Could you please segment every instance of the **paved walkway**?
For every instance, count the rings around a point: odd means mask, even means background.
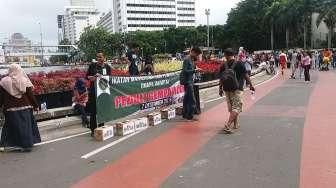
[[[314,82],[307,84],[300,80],[285,80],[279,77],[257,87],[256,100],[252,100],[248,91],[244,97],[245,108],[241,118],[241,130],[235,134],[230,136],[217,133],[227,119],[226,104],[223,100],[215,102],[200,116],[200,121],[193,123],[187,123],[180,120],[169,122],[160,127],[150,129],[87,159],[81,159],[80,156],[109,143],[102,143],[92,142],[87,136],[83,136],[64,141],[38,147],[33,153],[27,154],[12,153],[8,154],[0,154],[0,187],[76,187],[83,188],[100,187],[138,187],[142,188],[153,187],[182,188],[186,187],[195,188],[223,188],[332,188],[336,187],[336,136],[336,113],[333,109],[336,103],[333,99],[336,94],[336,72],[314,72],[312,78]]]

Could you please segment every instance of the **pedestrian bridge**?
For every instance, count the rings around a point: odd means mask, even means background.
[[[72,52],[77,52],[79,48],[75,45],[46,45],[42,46],[34,45],[29,46],[21,45],[10,45],[2,44],[4,45],[0,45],[3,52],[4,56],[11,57],[15,57],[36,56],[41,56],[39,55],[48,56],[63,56],[65,55],[70,56]]]

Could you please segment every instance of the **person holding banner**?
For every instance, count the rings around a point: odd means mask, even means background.
[[[198,59],[198,56],[203,53],[202,52],[200,48],[196,47],[194,47],[191,51],[189,56],[184,60],[183,64],[183,68],[181,73],[183,78],[183,80],[181,84],[185,85],[184,86],[185,93],[183,101],[183,118],[189,120],[193,120],[193,115],[195,114],[196,106],[196,102],[194,92],[194,75],[198,69],[197,68],[195,69],[196,66],[195,63]]]
[[[95,135],[94,134],[94,130],[98,127],[104,126],[104,124],[101,124],[97,125],[96,112],[96,90],[95,83],[97,79],[98,78],[104,76],[111,76],[111,68],[105,61],[105,57],[103,53],[100,52],[96,54],[97,62],[90,65],[87,72],[87,78],[90,82],[89,95],[88,106],[88,110],[90,113],[90,122],[91,136]]]

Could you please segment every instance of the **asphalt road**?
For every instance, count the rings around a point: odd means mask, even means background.
[[[335,73],[314,72],[312,77],[313,83],[306,84],[301,80],[289,80],[279,77],[269,82],[257,87],[256,100],[252,100],[247,91],[244,96],[244,113],[240,116],[241,128],[236,134],[228,136],[219,133],[227,117],[226,105],[224,100],[215,101],[206,105],[206,109],[197,122],[188,122],[178,119],[164,123],[157,127],[153,127],[86,159],[81,159],[83,155],[114,142],[117,138],[101,143],[93,141],[88,135],[81,136],[57,142],[36,147],[32,153],[0,153],[0,187],[4,188],[93,187],[127,187],[208,188],[310,188],[328,188],[336,187],[336,166],[334,159],[336,152],[333,148],[336,139],[332,131],[336,121],[336,112],[331,110],[326,113],[318,113],[336,105],[336,101],[330,100],[325,95],[336,96],[336,89],[333,84],[336,80]],[[316,130],[321,131],[319,135],[314,134]],[[327,143],[329,147],[324,147],[323,143]]]

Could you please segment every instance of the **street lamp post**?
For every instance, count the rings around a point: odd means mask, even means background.
[[[41,42],[40,40],[41,46],[41,64],[43,64],[44,54],[43,50],[44,52],[43,47],[43,42],[42,27],[40,22],[37,24],[39,24],[40,30],[40,38]]]
[[[210,30],[209,23],[210,9],[205,9],[205,13],[207,17],[207,45],[209,51],[210,43]]]

